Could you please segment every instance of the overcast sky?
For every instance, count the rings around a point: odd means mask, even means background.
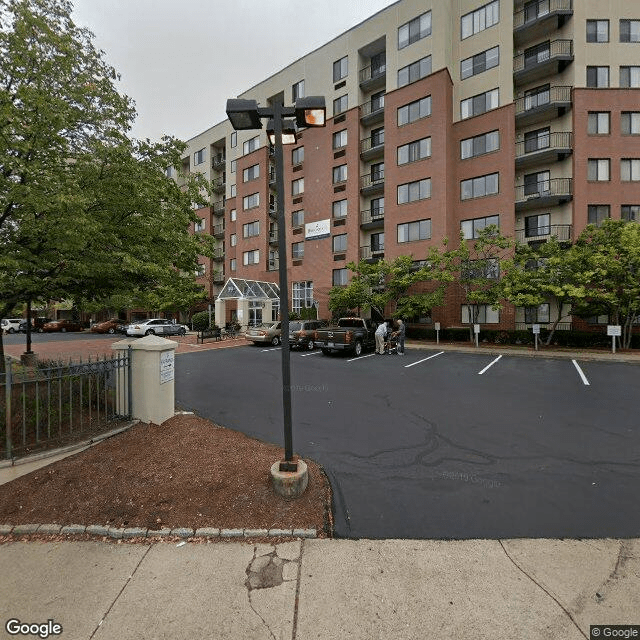
[[[396,0],[323,0],[306,4],[297,0],[272,0],[265,2],[254,0],[73,0],[75,23],[91,28],[95,36],[95,45],[106,52],[106,60],[123,76],[118,89],[135,100],[138,114],[133,133],[134,137],[156,140],[166,133],[187,140],[226,118],[224,109],[227,98],[234,97],[392,3]]]

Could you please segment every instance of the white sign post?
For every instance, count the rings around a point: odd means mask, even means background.
[[[612,337],[612,353],[616,353],[616,337],[621,336],[621,325],[607,325],[607,335]]]
[[[439,340],[440,324],[441,323],[437,322],[433,325],[435,326],[436,334],[436,340],[437,344],[439,344]]]
[[[533,324],[532,330],[534,335],[534,339],[535,349],[537,352],[538,348],[538,336],[540,333],[540,324]]]
[[[474,329],[475,341],[475,346],[478,347],[479,345],[480,324],[475,324],[473,325]]]

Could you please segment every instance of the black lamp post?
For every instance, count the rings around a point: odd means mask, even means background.
[[[265,108],[259,107],[256,100],[228,99],[226,109],[227,115],[234,129],[238,130],[261,129],[263,118],[269,119],[267,130],[270,141],[275,146],[277,215],[278,228],[279,266],[282,360],[282,377],[285,459],[280,464],[280,472],[297,472],[297,465],[293,458],[290,367],[289,321],[286,237],[285,228],[284,195],[283,143],[295,143],[295,124],[299,127],[324,127],[326,116],[325,97],[314,96],[297,99],[294,107],[287,107],[277,102],[271,107]],[[285,118],[295,118],[295,120],[285,120]]]

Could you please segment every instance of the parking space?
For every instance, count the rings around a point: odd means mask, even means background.
[[[471,538],[476,537],[619,537],[640,535],[640,514],[635,507],[640,486],[640,431],[637,424],[637,404],[631,392],[640,380],[640,366],[630,364],[496,354],[408,348],[406,356],[327,357],[317,352],[291,352],[292,406],[295,450],[322,463],[334,489],[336,531],[342,536],[361,537]],[[280,373],[281,349],[247,348],[180,356],[177,360],[176,397],[182,408],[194,410],[226,426],[276,444],[283,443],[282,393]]]

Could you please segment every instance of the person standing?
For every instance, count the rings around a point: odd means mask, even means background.
[[[384,355],[384,346],[385,338],[387,334],[387,327],[386,322],[381,322],[378,326],[375,332],[376,354]]]
[[[405,347],[405,326],[402,320],[400,319],[396,322],[398,322],[398,329],[395,333],[397,340],[397,354],[404,356],[405,352],[404,345]]]

